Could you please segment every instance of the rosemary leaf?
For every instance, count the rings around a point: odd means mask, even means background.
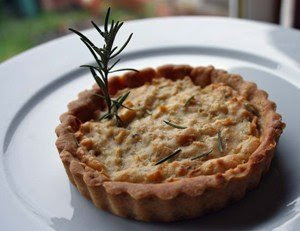
[[[137,111],[135,109],[127,107],[128,106],[122,105],[120,106],[122,107],[132,111]]]
[[[208,156],[211,152],[212,153],[213,150],[211,150],[209,151],[204,153],[196,156],[192,158],[191,159],[191,160],[195,160],[200,158]]]
[[[130,93],[130,91],[129,91],[122,96],[121,97],[118,102],[119,102],[120,105],[122,105],[129,95]]]
[[[108,71],[109,69],[109,71],[122,59],[118,59],[116,62],[111,65],[111,67],[109,67]]]
[[[106,14],[104,26],[105,32],[108,32],[108,27],[110,12],[110,8],[108,8],[107,14]]]
[[[155,166],[160,164],[166,161],[176,155],[180,152],[181,152],[181,149],[178,149],[176,150],[169,155],[163,158],[157,162],[156,161]]]
[[[95,22],[91,21],[91,22],[96,30],[102,35],[100,36],[104,36],[104,32],[97,26]]]
[[[218,133],[218,148],[221,153],[223,152],[223,146],[221,134],[221,130],[219,130]]]
[[[107,113],[105,114],[98,119],[100,121],[104,119],[106,119],[113,116],[112,113]]]
[[[98,71],[99,72],[100,71],[99,68],[96,67],[91,65],[82,65],[79,67],[90,68],[91,68]]]
[[[114,58],[123,51],[128,44],[132,37],[133,33],[131,33],[129,37],[122,47],[118,50],[120,51],[118,51],[110,57],[113,59]]]
[[[185,107],[189,106],[190,102],[194,99],[194,96],[191,96],[186,102],[184,105],[184,107]]]
[[[99,85],[101,89],[104,88],[105,88],[105,83],[96,73],[93,68],[90,68],[90,70],[97,84]]]
[[[91,95],[104,99],[105,99],[105,97],[99,94],[95,94],[97,93]]]
[[[129,71],[140,72],[138,70],[131,68],[124,68],[122,69],[118,69],[113,71],[109,71],[109,73],[113,73],[123,71]]]
[[[91,47],[95,47],[95,46],[88,38],[78,31],[75,30],[71,28],[69,28],[69,30],[76,34],[82,39],[86,41]]]
[[[175,128],[181,129],[185,129],[188,127],[178,125],[166,120],[163,120],[164,122],[165,123],[170,126],[171,126]]]
[[[90,51],[98,65],[100,66],[98,67],[102,67],[102,63],[101,60],[98,59],[97,55],[94,51],[92,47],[90,46],[88,42],[85,41],[87,40],[82,39],[81,40],[86,46]]]
[[[114,51],[116,51],[118,48],[118,46],[115,47],[111,50],[110,55],[112,55]]]

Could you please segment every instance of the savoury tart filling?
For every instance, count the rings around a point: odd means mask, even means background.
[[[257,149],[261,142],[260,137],[258,114],[253,105],[233,88],[223,83],[213,83],[202,88],[194,84],[189,77],[173,81],[169,79],[161,78],[155,78],[141,86],[133,89],[126,88],[116,93],[115,98],[129,91],[130,93],[124,104],[126,107],[121,108],[119,115],[126,126],[122,127],[117,127],[114,120],[91,120],[82,124],[79,130],[75,135],[80,147],[77,151],[83,162],[100,172],[112,181],[118,181],[140,183],[156,183],[176,181],[185,178],[189,178],[202,175],[211,175],[224,172],[248,161],[251,154]],[[99,112],[98,119],[102,116],[104,112]],[[173,152],[177,152],[172,157],[168,158]]]

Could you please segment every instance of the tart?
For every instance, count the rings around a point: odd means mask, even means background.
[[[274,102],[269,101],[267,92],[257,89],[256,84],[242,80],[241,76],[216,69],[212,66],[204,67],[192,67],[188,65],[165,65],[155,69],[148,68],[135,72],[128,72],[121,76],[114,76],[109,79],[109,92],[115,98],[130,90],[130,94],[118,114],[124,123],[122,127],[116,126],[116,120],[99,120],[105,110],[105,104],[102,98],[97,96],[102,93],[98,86],[80,93],[78,99],[69,103],[67,112],[60,116],[61,123],[56,129],[57,138],[56,145],[69,179],[83,196],[92,201],[94,205],[116,215],[146,221],[173,221],[198,217],[207,212],[221,209],[230,202],[241,199],[249,189],[256,187],[269,167],[279,138],[285,126],[280,115],[275,112],[276,106]]]

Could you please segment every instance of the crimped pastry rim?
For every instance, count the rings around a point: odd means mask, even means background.
[[[192,67],[188,65],[164,65],[156,69],[148,68],[142,70],[138,73],[129,72],[123,75],[110,78],[110,90],[113,95],[118,90],[127,87],[136,87],[140,86],[154,78],[163,76],[167,78],[176,79],[190,76],[196,84],[205,86],[213,82],[224,82],[240,92],[239,93],[247,97],[250,102],[260,102],[261,108],[258,105],[260,116],[264,118],[263,131],[261,135],[261,143],[257,150],[252,154],[247,162],[225,172],[206,176],[197,176],[192,178],[188,178],[173,182],[155,183],[136,183],[107,181],[98,171],[93,169],[82,162],[76,157],[76,145],[73,139],[73,135],[79,127],[80,120],[84,120],[90,116],[96,108],[97,100],[91,96],[99,92],[99,88],[96,86],[91,90],[80,93],[78,99],[72,102],[68,106],[69,111],[60,116],[61,123],[56,129],[58,138],[56,143],[60,156],[70,180],[78,189],[83,195],[92,200],[95,205],[103,208],[121,216],[130,216],[140,220],[159,220],[161,219],[152,219],[151,216],[140,215],[128,208],[129,214],[124,214],[114,210],[113,206],[102,200],[112,197],[121,196],[125,194],[135,201],[141,201],[148,198],[156,200],[155,204],[160,201],[170,201],[181,195],[200,198],[207,192],[223,190],[230,190],[234,185],[238,184],[241,190],[234,195],[226,195],[222,198],[225,204],[232,199],[240,199],[245,193],[245,191],[255,186],[259,183],[262,174],[267,171],[273,156],[274,151],[285,124],[281,122],[281,116],[275,112],[276,108],[275,103],[268,100],[268,96],[265,91],[257,89],[256,84],[249,82],[243,80],[241,76],[233,74],[229,74],[225,71],[215,69],[211,66],[205,67]],[[198,211],[199,215],[204,212],[215,208],[214,206],[210,207],[206,207]],[[167,218],[160,220],[168,221],[182,219],[177,217],[168,216]],[[185,219],[199,216],[191,213],[191,217],[185,215]],[[119,206],[127,206],[118,200]],[[225,207],[220,205],[218,208]]]

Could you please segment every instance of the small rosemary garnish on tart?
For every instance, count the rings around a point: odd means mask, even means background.
[[[69,29],[80,37],[81,41],[85,44],[93,56],[97,64],[96,66],[90,65],[82,65],[81,67],[89,68],[90,71],[96,82],[102,91],[103,97],[107,107],[107,113],[101,119],[111,119],[115,117],[119,126],[124,125],[121,119],[118,115],[118,110],[122,107],[127,107],[122,104],[126,99],[130,93],[126,93],[115,100],[112,99],[109,93],[108,79],[108,75],[115,72],[122,71],[138,71],[131,68],[127,68],[112,70],[120,60],[116,58],[125,48],[128,44],[132,37],[133,33],[131,33],[125,43],[118,49],[118,46],[114,46],[114,42],[117,34],[123,24],[123,22],[112,20],[109,28],[109,24],[110,9],[109,7],[106,16],[104,26],[104,30],[101,30],[93,21],[91,22],[100,35],[104,40],[104,45],[101,47],[94,46],[96,45],[84,35],[78,31],[71,28]]]
[[[189,97],[191,98],[187,98],[189,99],[185,102],[184,107],[190,106],[188,105],[190,104],[193,99],[194,101],[194,96]]]
[[[223,146],[221,134],[221,130],[219,130],[217,136],[218,134],[218,148],[221,153],[223,152]]]
[[[185,129],[188,127],[178,125],[166,120],[163,120],[163,122],[170,126],[174,127],[175,128],[181,129]]]
[[[155,166],[164,162],[176,155],[180,152],[181,152],[181,149],[177,149],[169,155],[163,158],[157,162],[156,161]]]
[[[203,153],[192,158],[190,159],[193,160],[194,160],[208,156],[209,154],[213,152],[213,150],[210,150],[210,151]]]

